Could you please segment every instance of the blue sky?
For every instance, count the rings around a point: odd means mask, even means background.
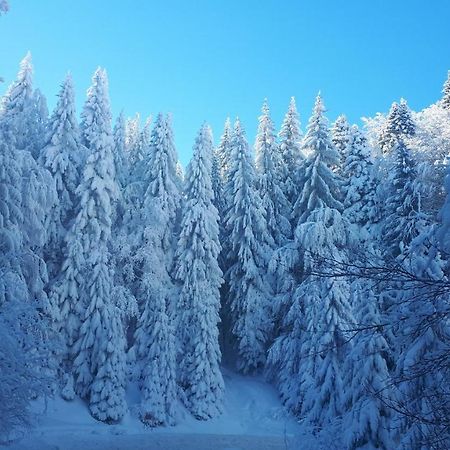
[[[449,0],[340,0],[240,0],[217,1],[123,0],[89,0],[63,1],[10,0],[11,12],[0,19],[0,73],[8,83],[14,78],[20,60],[29,49],[33,55],[36,85],[46,94],[51,108],[60,84],[69,69],[76,83],[78,104],[80,109],[93,71],[99,64],[108,70],[112,105],[115,115],[123,108],[128,116],[139,110],[143,116],[161,111],[173,113],[177,146],[183,164],[188,160],[196,131],[206,119],[212,126],[217,141],[220,135],[225,118],[239,116],[246,127],[249,140],[253,143],[262,99],[268,98],[273,117],[278,128],[292,94],[296,97],[303,128],[306,124],[317,91],[322,90],[330,120],[344,112],[352,122],[380,111],[386,111],[394,100],[404,96],[414,109],[420,109],[439,98],[442,84],[450,67],[450,4]]]

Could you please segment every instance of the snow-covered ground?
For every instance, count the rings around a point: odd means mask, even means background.
[[[197,421],[185,412],[176,427],[151,429],[145,427],[132,413],[128,413],[120,425],[107,425],[96,421],[90,416],[86,405],[79,400],[69,402],[59,399],[49,401],[38,426],[19,442],[9,448],[20,450],[79,450],[99,449],[120,450],[158,449],[171,450],[240,450],[299,449],[314,448],[294,419],[287,414],[280,404],[276,391],[261,378],[255,377],[246,377],[224,370],[226,388],[225,410],[221,417],[205,422]],[[136,405],[138,397],[136,390],[130,389],[128,393],[128,401],[131,411]],[[39,404],[42,410],[46,405]]]

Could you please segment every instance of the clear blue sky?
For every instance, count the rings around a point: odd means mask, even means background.
[[[99,64],[108,70],[113,111],[115,115],[123,108],[128,116],[138,111],[145,115],[161,111],[173,113],[177,146],[183,164],[188,160],[196,131],[204,120],[211,123],[217,141],[226,117],[239,115],[253,144],[261,102],[267,97],[278,128],[292,94],[296,97],[303,127],[307,121],[316,92],[321,89],[331,120],[344,111],[351,121],[388,109],[392,101],[404,96],[414,109],[420,109],[439,98],[442,84],[450,67],[450,1],[446,0],[227,0],[174,1],[166,0],[10,0],[11,12],[0,19],[0,73],[9,83],[15,75],[18,63],[28,49],[33,53],[36,84],[46,95],[52,108],[61,81],[70,69],[76,83],[78,106],[82,104],[92,73]]]

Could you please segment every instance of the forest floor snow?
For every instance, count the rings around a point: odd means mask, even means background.
[[[207,421],[198,421],[184,412],[176,426],[164,428],[147,428],[132,413],[128,413],[119,425],[107,425],[94,420],[89,414],[86,404],[79,400],[67,402],[61,399],[50,399],[46,405],[40,403],[35,406],[44,411],[37,426],[22,439],[8,448],[16,450],[104,450],[150,450],[154,449],[171,450],[267,450],[283,449],[294,450],[319,447],[311,444],[311,436],[305,435],[300,426],[284,409],[281,404],[275,389],[259,377],[241,376],[225,369],[224,374],[226,388],[224,412],[220,417]],[[132,412],[138,401],[138,393],[136,389],[130,389],[126,396]]]

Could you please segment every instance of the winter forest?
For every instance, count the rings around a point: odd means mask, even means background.
[[[450,152],[450,71],[441,91],[436,85],[436,102],[420,111],[411,111],[405,98],[394,102],[388,112],[364,120],[363,126],[351,125],[343,114],[330,124],[324,99],[319,92],[309,119],[299,117],[295,98],[291,98],[282,124],[274,125],[267,100],[263,101],[255,143],[248,141],[243,122],[227,119],[216,143],[209,125],[200,123],[190,162],[184,170],[178,158],[170,114],[159,113],[153,118],[112,116],[106,69],[96,69],[80,115],[75,108],[75,87],[70,75],[62,81],[55,109],[49,113],[44,95],[34,85],[31,53],[21,61],[18,75],[0,102],[0,441],[9,444],[40,422],[33,405],[40,400],[59,398],[66,402],[81,401],[94,420],[113,426],[131,414],[149,429],[172,428],[187,414],[198,421],[212,421],[223,413],[226,394],[225,369],[249,378],[259,376],[275,388],[285,410],[317,443],[312,448],[408,450],[450,449]],[[131,385],[137,387],[138,401],[131,407],[126,397]]]

